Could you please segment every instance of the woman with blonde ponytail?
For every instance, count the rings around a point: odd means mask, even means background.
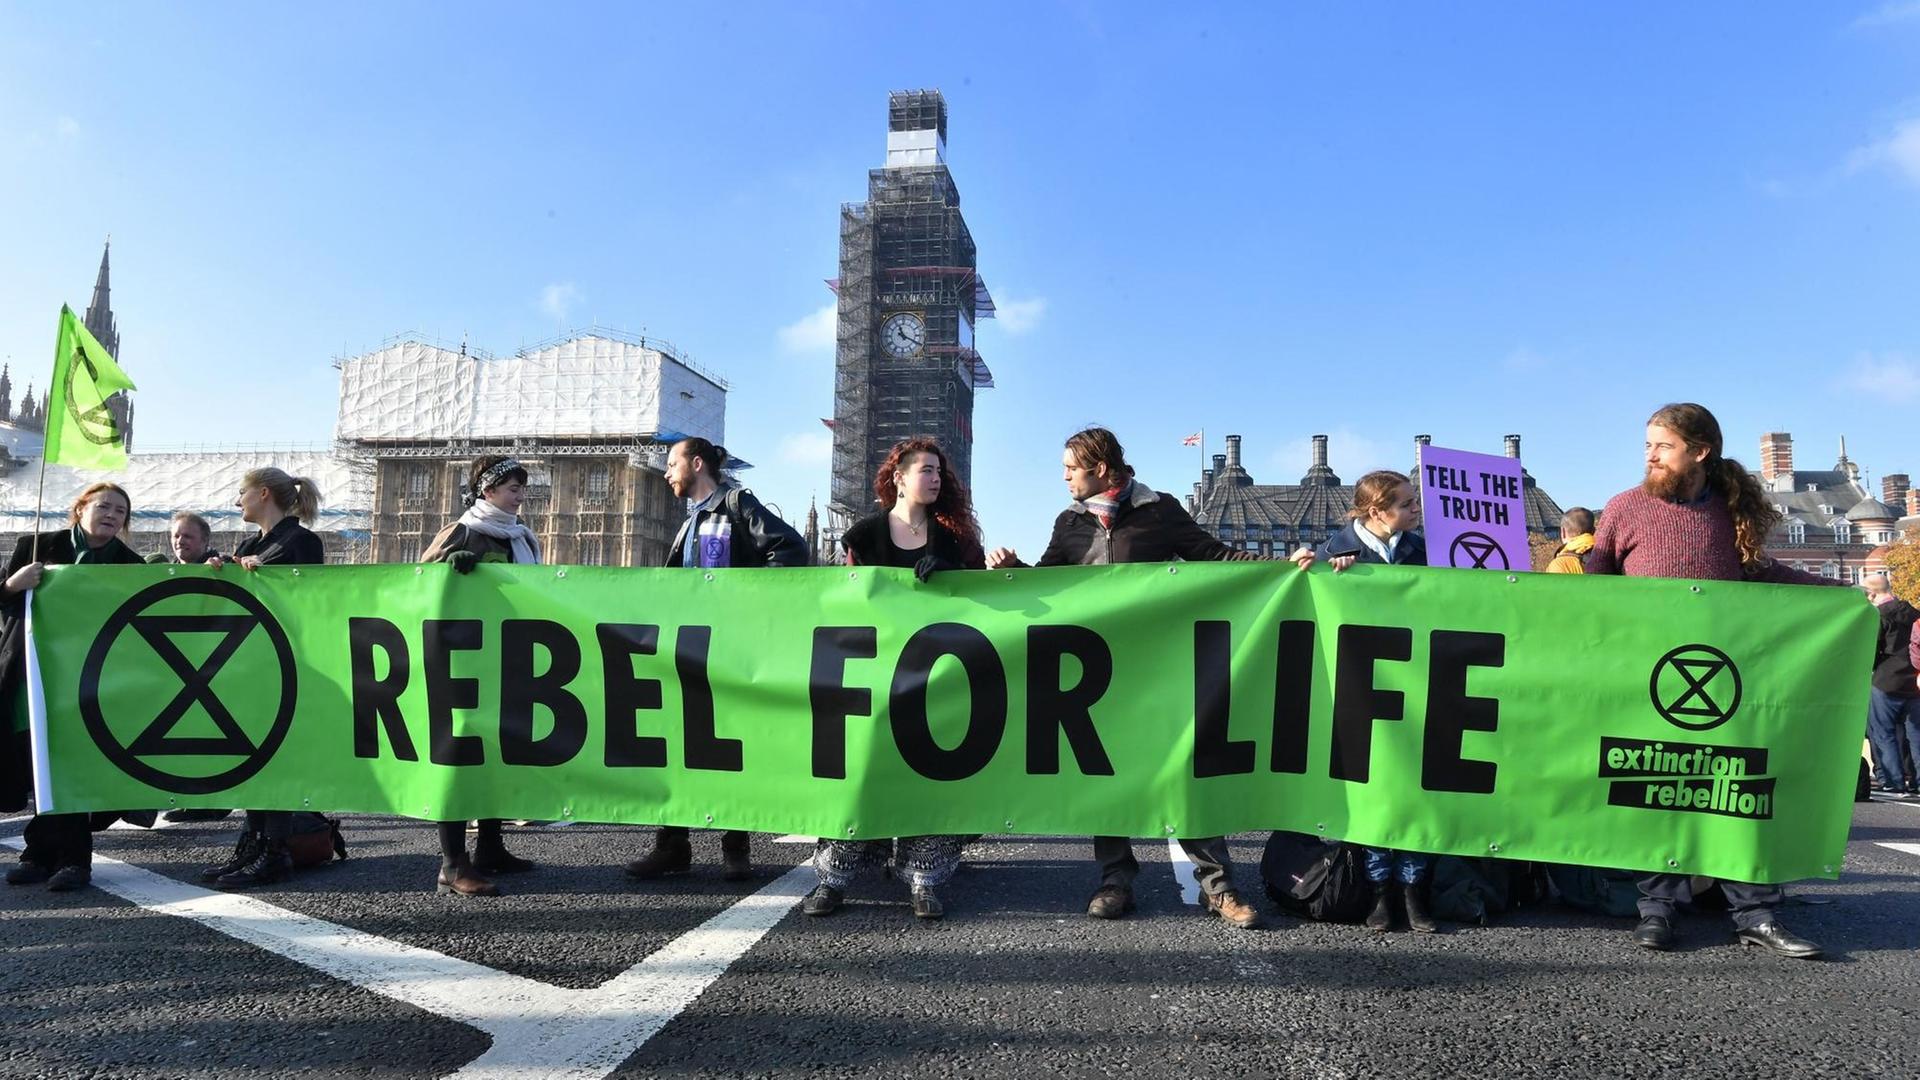
[[[318,565],[325,562],[322,540],[305,526],[317,517],[321,494],[316,484],[308,478],[291,476],[278,468],[262,467],[244,474],[236,502],[243,520],[260,530],[240,543],[229,561],[216,554],[206,564],[218,570],[231,560],[250,573],[271,565]],[[202,869],[201,878],[225,889],[239,889],[281,880],[290,873],[293,863],[286,846],[293,822],[292,811],[248,811],[244,830],[232,856],[224,863]]]

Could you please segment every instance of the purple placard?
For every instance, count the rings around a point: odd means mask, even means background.
[[[1526,530],[1522,464],[1518,458],[1442,448],[1428,444],[1420,448],[1417,480],[1421,496],[1422,514],[1429,565],[1517,571],[1531,570],[1531,556]]]

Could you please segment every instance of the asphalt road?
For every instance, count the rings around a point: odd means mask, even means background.
[[[348,819],[351,859],[238,898],[201,891],[193,871],[230,849],[235,822],[101,833],[95,888],[72,894],[0,886],[0,1077],[798,1076],[1251,1076],[1916,1077],[1920,1064],[1920,803],[1858,806],[1843,879],[1794,885],[1784,921],[1829,949],[1825,961],[1794,963],[1735,946],[1724,914],[1682,917],[1678,952],[1645,954],[1627,942],[1628,923],[1549,905],[1426,938],[1272,917],[1263,931],[1230,931],[1187,902],[1163,842],[1140,841],[1139,913],[1115,924],[1081,914],[1095,875],[1084,839],[988,838],[968,849],[969,866],[944,892],[947,920],[917,924],[898,882],[871,880],[839,915],[815,920],[798,912],[810,846],[755,836],[756,881],[738,885],[719,880],[717,835],[696,833],[696,870],[688,877],[635,885],[619,869],[645,847],[645,831],[628,827],[509,828],[509,846],[540,865],[532,874],[501,879],[503,897],[465,900],[431,894],[437,851],[431,826],[381,817]],[[1234,842],[1242,892],[1258,896],[1259,836]],[[18,818],[0,822],[0,842],[19,836]]]

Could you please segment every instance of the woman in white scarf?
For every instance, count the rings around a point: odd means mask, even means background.
[[[537,564],[542,554],[537,536],[518,517],[529,475],[520,462],[509,457],[491,456],[476,460],[463,496],[469,508],[436,536],[423,557],[424,562],[448,562],[458,573],[469,573],[481,561]],[[439,822],[442,862],[435,890],[445,895],[497,896],[497,887],[483,875],[529,871],[534,865],[505,851],[499,819],[480,819],[472,855],[466,851],[466,821]]]

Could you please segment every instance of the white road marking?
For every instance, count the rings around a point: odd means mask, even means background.
[[[1171,838],[1167,841],[1169,849],[1169,857],[1175,878],[1180,887],[1184,903],[1195,906],[1200,905],[1200,887],[1194,875],[1195,866],[1176,838]]]
[[[775,838],[772,842],[778,844],[802,844],[811,845],[816,842],[817,837],[789,834]]]
[[[1902,842],[1876,842],[1878,846],[1907,854],[1920,856],[1920,843]]]
[[[803,863],[598,987],[589,989],[560,988],[276,907],[255,897],[206,890],[103,856],[94,856],[93,884],[151,911],[189,919],[362,988],[478,1029],[492,1037],[488,1051],[451,1075],[462,1080],[493,1080],[506,1077],[593,1080],[607,1075],[688,1006],[791,910],[817,881],[812,867]],[[17,849],[25,843],[10,838],[3,843]]]

